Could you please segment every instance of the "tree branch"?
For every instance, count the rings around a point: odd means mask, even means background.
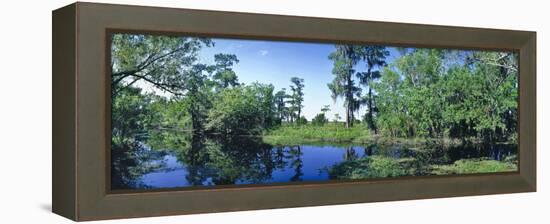
[[[150,79],[145,76],[136,74],[132,75],[139,78],[140,78],[152,84],[158,88],[162,90],[170,93],[177,96],[181,96],[182,94],[178,92],[171,89],[169,88],[175,88],[179,87],[175,85],[171,85],[164,83],[160,83]],[[170,87],[167,87],[168,86]]]
[[[111,94],[116,95],[121,91],[119,90],[121,90],[126,88],[130,86],[136,82],[140,80],[141,80],[141,78],[137,78],[135,79],[131,82],[123,87],[117,89],[113,88],[111,89],[113,89],[113,93]]]
[[[488,64],[489,65],[491,65],[504,68],[507,69],[517,72],[517,67],[508,65],[506,64],[501,64],[494,62],[490,62],[486,61],[484,62]]]
[[[510,56],[510,54],[508,53],[504,53],[499,57],[495,59],[485,58],[477,58],[476,60],[487,64],[495,66],[500,67],[511,70],[515,72],[519,71],[518,70],[517,66],[510,65],[505,63],[500,63],[498,62]]]
[[[188,43],[185,43],[183,47],[178,48],[165,54],[153,58],[152,56],[157,54],[152,54],[148,56],[146,60],[145,60],[137,66],[136,67],[135,69],[117,72],[112,74],[113,77],[118,76],[126,76],[126,78],[128,74],[134,74],[142,71],[155,62],[183,50],[188,49]]]

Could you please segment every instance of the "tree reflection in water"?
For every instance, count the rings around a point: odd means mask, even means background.
[[[111,185],[112,189],[142,188],[152,188],[140,182],[139,181],[139,177],[146,173],[148,173],[161,168],[165,165],[161,159],[167,153],[160,151],[152,151],[140,142],[132,142],[121,145],[113,144],[111,150]]]
[[[458,160],[472,158],[487,159],[495,161],[513,160],[516,153],[516,145],[466,145],[458,146],[426,145],[418,146],[366,144],[362,146],[358,145],[305,145],[275,146],[265,143],[259,137],[235,137],[225,138],[217,136],[196,135],[162,131],[157,133],[152,132],[145,138],[128,141],[123,144],[112,144],[112,189],[154,188],[161,187],[142,180],[144,177],[154,172],[164,181],[172,177],[177,184],[172,186],[192,186],[246,184],[337,179],[358,179],[401,176],[433,175],[435,165],[451,165]],[[446,167],[441,167],[438,172],[448,173],[454,171]],[[168,156],[176,162],[176,166],[167,164]],[[174,176],[165,175],[178,170],[182,170]]]
[[[304,174],[302,170],[303,166],[302,156],[303,154],[301,150],[301,146],[297,145],[290,147],[288,153],[288,158],[291,164],[290,165],[294,170],[294,174],[290,179],[290,181],[301,181]]]

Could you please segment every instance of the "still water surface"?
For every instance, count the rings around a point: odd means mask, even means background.
[[[414,147],[397,144],[391,145],[368,144],[362,145],[349,145],[309,144],[289,146],[275,146],[264,143],[256,139],[241,139],[237,141],[228,142],[212,140],[203,141],[178,149],[153,150],[145,144],[140,144],[141,150],[130,154],[125,152],[117,161],[120,167],[113,169],[112,180],[114,189],[142,189],[239,184],[273,183],[299,181],[319,181],[332,179],[327,169],[342,162],[378,155],[394,158],[416,158],[424,164],[450,164],[459,159],[474,158],[483,158],[498,160],[502,160],[506,157],[517,153],[516,145],[473,145],[453,147],[446,147],[435,145],[418,147]]]

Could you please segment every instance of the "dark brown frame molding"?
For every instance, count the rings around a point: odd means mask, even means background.
[[[511,193],[536,191],[536,32],[410,24],[241,13],[87,3],[78,2],[53,11],[53,151],[53,212],[76,221],[215,212],[338,204]],[[473,175],[413,177],[341,182],[308,182],[295,184],[252,185],[206,188],[183,188],[154,191],[135,191],[117,192],[109,190],[110,104],[110,92],[109,61],[110,35],[114,32],[131,32],[170,35],[191,34],[205,36],[298,41],[361,43],[440,48],[503,50],[519,52],[519,172]]]

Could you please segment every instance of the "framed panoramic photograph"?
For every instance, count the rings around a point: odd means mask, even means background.
[[[87,220],[351,203],[536,191],[535,33],[531,32],[268,15],[84,3],[76,3],[53,12],[53,131],[53,212],[75,220]]]
[[[517,172],[518,57],[516,52],[403,47],[380,45],[342,44],[215,38],[200,36],[172,36],[113,32],[111,36],[111,189],[149,189],[179,187],[340,180],[364,180],[387,177]]]

